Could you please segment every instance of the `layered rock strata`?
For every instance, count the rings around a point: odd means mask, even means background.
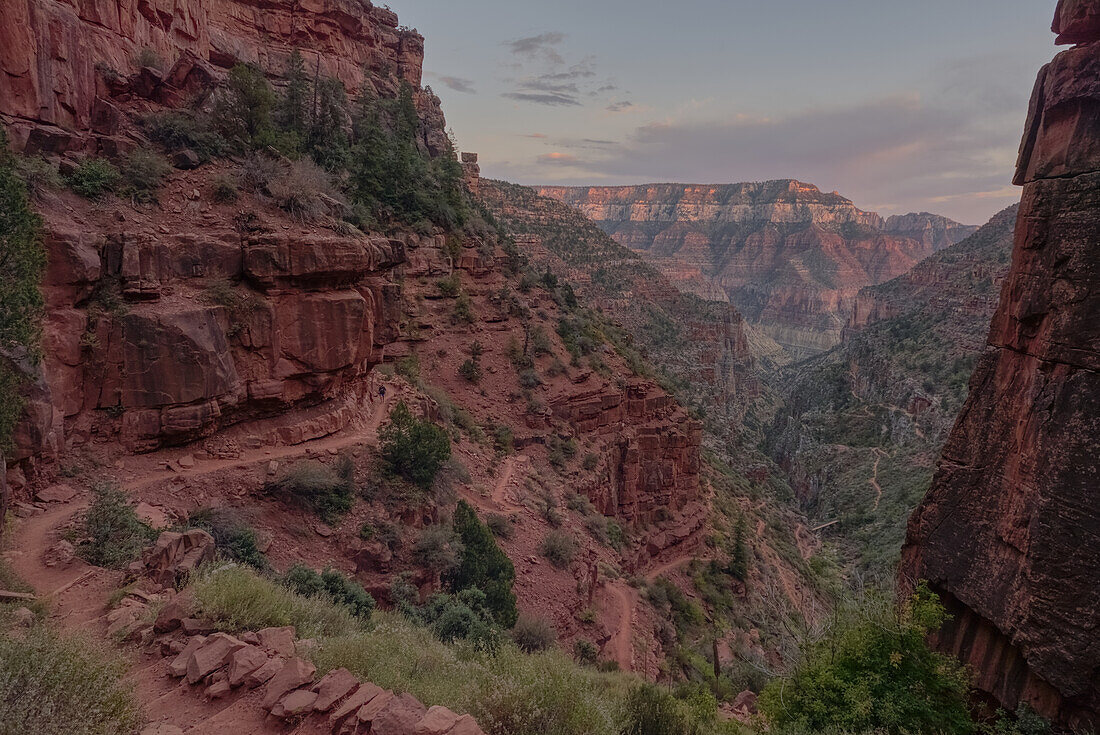
[[[1093,732],[1100,724],[1100,504],[1096,438],[1100,432],[1100,274],[1096,248],[1100,232],[1100,4],[1095,0],[1062,0],[1053,27],[1060,41],[1080,44],[1060,54],[1040,72],[1028,116],[1015,182],[1024,187],[1016,232],[1013,261],[989,335],[989,346],[971,381],[971,395],[949,439],[929,494],[910,520],[901,573],[903,581],[926,579],[945,597],[954,616],[936,643],[973,666],[979,687],[1010,710],[1023,701],[1064,726]]]
[[[822,192],[816,186],[792,180],[777,181],[707,186],[671,184],[618,187],[543,187],[539,193],[575,206],[612,237],[643,256],[662,271],[677,288],[705,299],[731,301],[752,325],[757,326],[798,359],[827,349],[837,344],[859,288],[895,278],[928,255],[969,235],[974,229],[928,213],[907,215],[885,222],[878,214],[862,211],[840,194]]]

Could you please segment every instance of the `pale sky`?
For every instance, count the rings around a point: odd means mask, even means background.
[[[1057,52],[1049,29],[1056,0],[683,0],[659,3],[642,0],[549,0],[533,4],[511,0],[390,0],[401,21],[426,35],[425,81],[439,94],[461,149],[480,153],[483,175],[528,184],[724,183],[793,177],[848,196],[860,207],[888,214],[927,210],[977,225],[1020,197],[1010,183],[1031,89],[1037,70]]]

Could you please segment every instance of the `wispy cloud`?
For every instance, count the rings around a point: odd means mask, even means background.
[[[579,101],[574,97],[566,94],[554,93],[512,92],[502,93],[503,97],[521,102],[526,102],[550,106],[580,106]]]
[[[513,55],[525,57],[532,59],[542,58],[556,64],[565,63],[556,47],[563,42],[566,36],[562,32],[550,31],[538,35],[520,38],[505,43]]]
[[[470,94],[476,94],[476,90],[473,81],[461,77],[433,74],[432,76],[437,79],[450,89],[461,93]]]
[[[607,112],[617,113],[631,111],[635,106],[631,101],[616,101],[609,104],[606,108]]]

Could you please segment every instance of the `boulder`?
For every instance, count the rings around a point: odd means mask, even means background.
[[[420,701],[410,694],[404,693],[393,697],[388,701],[385,707],[378,711],[370,721],[370,732],[374,735],[408,735],[425,716],[427,709]]]
[[[177,678],[185,676],[187,671],[187,667],[193,653],[199,649],[206,641],[206,636],[198,635],[189,638],[184,648],[168,666],[168,670],[170,675]]]
[[[264,708],[270,710],[287,693],[311,683],[317,668],[311,663],[299,658],[293,658],[286,661],[281,669],[267,684],[262,701]]]
[[[189,149],[183,149],[172,154],[169,160],[173,167],[182,170],[191,170],[197,168],[201,163],[200,157],[193,151]]]
[[[437,705],[429,708],[425,715],[413,728],[413,735],[447,735],[458,721],[459,716],[448,708]]]
[[[173,586],[182,581],[203,563],[213,560],[216,548],[215,540],[210,534],[200,529],[193,529],[183,533],[165,531],[161,533],[153,547],[143,555],[144,575],[165,586]]]
[[[314,705],[318,697],[316,692],[302,689],[298,689],[289,693],[277,702],[271,710],[271,715],[280,719],[288,719],[305,715],[313,711]]]
[[[358,711],[376,697],[384,693],[381,688],[371,683],[363,683],[354,691],[336,708],[330,716],[330,723],[334,732],[338,731],[347,719],[356,715]]]
[[[38,491],[36,494],[37,499],[42,502],[59,503],[66,503],[73,499],[77,494],[77,490],[71,486],[66,484],[55,484]]]
[[[226,665],[233,653],[246,645],[238,639],[225,633],[215,633],[207,638],[205,642],[192,653],[187,663],[186,678],[188,683],[193,684]]]
[[[45,566],[50,567],[57,567],[64,568],[70,565],[75,559],[75,549],[71,543],[65,540],[61,540],[51,546],[44,553],[42,561]]]
[[[446,735],[484,735],[484,733],[471,715],[467,714],[459,717],[453,728]]]
[[[271,660],[267,653],[253,645],[247,645],[233,652],[229,660],[228,675],[228,681],[230,685],[235,687],[244,684],[249,676],[266,664]],[[272,677],[276,671],[273,666]]]
[[[261,629],[257,634],[261,646],[277,654],[284,656],[293,656],[295,652],[295,638],[296,632],[293,626]]]
[[[1060,0],[1052,26],[1052,31],[1057,34],[1056,44],[1080,44],[1100,40],[1100,5],[1094,0]]]
[[[318,696],[313,706],[316,711],[323,712],[329,711],[334,705],[356,689],[359,685],[358,679],[346,669],[340,668],[331,671],[312,687]]]
[[[285,663],[285,659],[277,657],[269,659],[257,669],[244,676],[243,685],[249,689],[253,689],[267,683],[278,673],[281,671]]]

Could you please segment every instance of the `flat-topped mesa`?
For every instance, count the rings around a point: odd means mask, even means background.
[[[606,187],[542,187],[539,193],[575,207],[617,241],[644,256],[682,291],[710,300],[728,300],[754,325],[798,359],[836,346],[860,288],[898,277],[923,258],[968,236],[974,229],[928,213],[905,215],[886,222],[878,214],[862,210],[837,192],[825,193],[814,185],[789,179],[718,185],[670,184]]]
[[[115,134],[111,127],[114,106],[132,97],[155,95],[158,102],[183,103],[207,81],[238,62],[254,64],[271,76],[281,75],[291,51],[300,48],[309,71],[341,80],[352,94],[367,87],[380,94],[394,93],[402,82],[421,87],[424,39],[414,31],[399,28],[396,13],[363,0],[197,0],[66,3],[61,0],[20,0],[0,6],[0,120],[7,124],[16,148],[24,148],[35,129],[40,137],[31,146],[57,152],[75,149],[96,152],[96,138]],[[419,95],[422,112],[432,96]],[[140,83],[127,85],[132,74]]]
[[[595,222],[695,222],[740,224],[769,223],[781,225],[810,224],[831,225],[853,223],[880,230],[884,223],[879,215],[860,210],[848,199],[835,192],[827,193],[813,185],[793,180],[773,180],[769,181],[716,185],[678,184],[653,184],[613,187],[541,187],[539,193],[577,207]]]
[[[902,587],[924,578],[942,595],[954,617],[938,635],[936,645],[973,666],[977,686],[1010,711],[1023,701],[1068,730],[1095,732],[1100,726],[1100,575],[1100,485],[1097,481],[1100,427],[1100,257],[1100,42],[1100,0],[1061,0],[1054,23],[1059,43],[1085,43],[1063,52],[1040,71],[1030,107],[1015,182],[1024,186],[1016,229],[1013,261],[989,335],[989,347],[970,381],[970,397],[948,441],[929,493],[910,519],[900,572]]]

